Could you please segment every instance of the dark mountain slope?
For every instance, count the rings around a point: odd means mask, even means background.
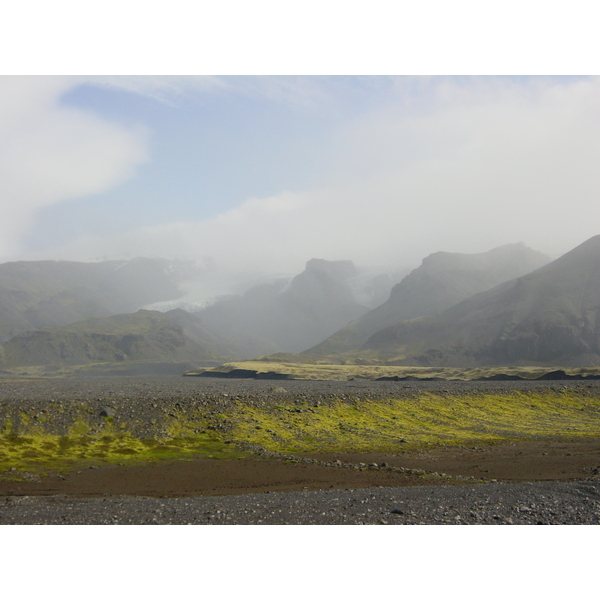
[[[3,364],[7,367],[41,365],[60,366],[107,362],[145,361],[173,362],[186,360],[202,363],[227,360],[236,355],[230,346],[203,328],[199,320],[180,308],[166,313],[144,310],[133,313],[85,320],[68,326],[25,332],[14,337],[3,345]]]
[[[179,280],[190,275],[193,264],[156,259],[137,258],[129,261],[109,261],[93,263],[84,263],[64,261],[44,261],[16,262],[0,264],[0,343],[21,332],[45,327],[60,326],[83,319],[132,312],[149,303],[173,299],[181,296],[178,286]]]
[[[364,345],[365,349],[377,350],[382,356],[396,356],[405,364],[457,366],[512,364],[546,364],[572,366],[600,365],[600,236],[595,236],[555,261],[529,274],[510,281],[466,300],[435,316],[404,322],[377,332]]]
[[[331,261],[313,259],[307,262],[305,271],[295,277],[289,282],[282,280],[252,288],[243,296],[228,299],[196,313],[201,319],[206,328],[224,338],[230,339],[239,346],[247,357],[278,352],[299,352],[311,346],[366,312],[367,308],[356,302],[348,280],[358,273],[351,261]]]
[[[307,352],[312,355],[328,355],[356,350],[372,335],[380,330],[405,320],[435,314],[475,294],[489,289],[503,282],[525,274],[548,263],[549,258],[520,244],[511,244],[478,254],[466,254],[438,252],[426,257],[418,268],[414,270],[392,289],[390,297],[384,304],[370,311]]]

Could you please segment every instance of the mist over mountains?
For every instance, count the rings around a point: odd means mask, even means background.
[[[198,310],[200,296],[193,293],[204,286],[213,289],[214,273],[191,261],[139,258],[134,260],[85,263],[62,261],[19,262],[0,265],[0,331],[5,367],[44,365],[56,366],[89,364],[99,362],[195,360],[197,364],[212,364],[216,361],[250,358],[259,354],[300,351],[319,341],[387,298],[395,279],[387,273],[359,271],[351,261],[309,260],[304,272],[292,278],[282,278],[252,286],[242,296],[223,296],[207,308]],[[139,310],[148,306],[179,306],[189,307],[193,313],[180,309],[157,311]]]
[[[176,299],[184,295],[179,286],[182,281],[198,276],[203,270],[191,261],[172,261],[161,259],[138,258],[127,261],[111,261],[88,263],[65,261],[25,261],[0,264],[0,343],[23,331],[66,325],[84,319],[132,312],[149,303]]]
[[[241,353],[248,357],[279,352],[300,353],[368,311],[370,306],[388,296],[393,282],[389,274],[362,275],[351,261],[328,261],[321,259],[311,259],[306,264],[305,270],[291,280],[279,280],[251,288],[244,295],[228,299],[195,313],[200,318],[207,329],[237,345]]]
[[[570,366],[600,365],[600,236],[595,236],[558,259],[531,273],[506,282],[488,291],[476,295],[436,315],[397,324],[374,333],[362,347],[366,350],[374,350],[400,364],[414,364],[434,366],[515,365],[539,365],[550,364]]]
[[[464,254],[444,252],[437,252],[423,259],[421,266],[413,270],[394,287],[388,300],[348,325],[320,344],[306,351],[308,354],[323,355],[346,352],[357,349],[372,335],[380,330],[405,320],[435,314],[475,294],[493,287],[498,284],[527,273],[549,262],[549,258],[521,244],[511,244],[478,254]]]
[[[44,261],[0,264],[0,332],[2,368],[140,363],[206,365],[278,353],[301,353],[316,360],[369,361],[420,366],[545,365],[583,366],[600,364],[600,235],[554,261],[522,244],[510,244],[477,254],[437,252],[425,258],[420,266],[407,274],[360,269],[349,260],[309,259],[301,274],[251,286],[242,294],[222,297],[200,310],[190,300],[189,289],[200,289],[207,276],[206,268],[194,262],[142,258],[130,260],[89,263]],[[191,310],[147,310],[143,307],[162,304],[166,306],[189,305]]]

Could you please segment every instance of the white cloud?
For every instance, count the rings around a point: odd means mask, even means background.
[[[77,78],[63,77],[11,77],[0,77],[0,189],[2,193],[0,201],[0,256],[15,255],[19,249],[19,240],[26,231],[37,209],[63,201],[102,192],[122,182],[132,175],[134,167],[147,159],[146,144],[147,133],[141,129],[130,130],[110,123],[90,113],[60,105],[61,96],[81,81]]]
[[[440,250],[463,252],[485,251],[499,245],[521,241],[536,249],[558,256],[598,232],[600,179],[597,175],[597,158],[600,148],[600,79],[569,81],[538,80],[525,84],[502,80],[477,80],[458,85],[443,81],[427,104],[382,108],[346,126],[333,143],[329,182],[314,189],[251,199],[211,219],[194,222],[177,222],[141,228],[111,237],[85,237],[54,250],[53,257],[79,260],[130,255],[200,258],[211,257],[224,275],[238,281],[251,273],[297,273],[309,258],[351,259],[360,264],[417,265],[425,255]],[[83,187],[88,178],[70,185]],[[111,173],[123,173],[113,166]],[[70,191],[61,188],[62,197]]]
[[[214,93],[225,90],[228,86],[222,78],[214,76],[152,76],[148,75],[132,76],[120,76],[96,76],[84,78],[89,83],[98,87],[114,88],[149,98],[156,101],[171,105],[176,105],[180,97],[188,93]]]
[[[160,76],[141,75],[137,76],[108,76],[81,77],[80,80],[98,87],[114,88],[149,98],[156,101],[175,106],[186,96],[200,97],[205,94],[229,94],[277,104],[282,104],[301,109],[314,109],[332,102],[331,78],[325,77],[281,76],[223,76],[207,75],[185,76],[180,75]],[[363,78],[363,84],[368,91],[370,84]],[[340,83],[342,91],[337,93],[343,93],[344,84]],[[388,78],[379,78],[380,82]]]
[[[417,264],[423,256],[438,250],[469,252],[483,251],[502,244],[520,241],[548,253],[561,254],[598,232],[600,181],[596,171],[600,146],[599,79],[564,82],[549,80],[520,81],[485,79],[458,84],[444,80],[426,105],[415,101],[377,111],[347,125],[335,142],[329,183],[303,192],[283,192],[268,198],[250,199],[236,208],[206,221],[170,223],[140,229],[110,238],[83,238],[58,251],[63,258],[108,256],[120,254],[166,256],[212,256],[222,268],[233,274],[259,269],[266,272],[297,271],[311,256],[332,259],[350,258],[360,263]]]

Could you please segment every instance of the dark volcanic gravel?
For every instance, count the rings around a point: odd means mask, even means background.
[[[53,431],[64,435],[81,415],[93,425],[100,426],[103,416],[114,417],[115,422],[126,424],[130,431],[140,437],[152,437],[163,432],[164,417],[176,412],[185,414],[187,410],[210,407],[215,413],[223,412],[239,401],[259,406],[281,403],[282,399],[297,404],[326,404],[338,400],[352,401],[415,397],[425,391],[450,397],[458,395],[487,393],[500,394],[523,390],[559,390],[575,389],[579,395],[597,397],[600,392],[600,381],[547,381],[481,382],[444,381],[398,382],[362,380],[350,381],[305,381],[299,380],[279,381],[241,379],[213,379],[193,377],[150,377],[144,378],[107,377],[103,378],[17,380],[0,378],[0,423],[9,417],[18,423],[21,411],[36,421],[51,417]]]
[[[90,498],[75,498],[63,496],[0,496],[0,524],[386,524],[598,524],[600,517],[600,483],[593,479],[589,481],[553,481],[526,483],[495,483],[442,486],[398,487],[263,493],[238,496],[155,498],[136,496],[109,496]],[[0,378],[0,421],[21,411],[37,417],[52,408],[53,422],[68,428],[75,417],[83,412],[99,422],[103,411],[114,417],[116,422],[127,422],[138,435],[151,435],[163,416],[175,409],[180,412],[207,405],[221,412],[237,400],[259,405],[281,402],[282,394],[278,387],[285,388],[285,399],[292,402],[327,403],[337,399],[355,400],[413,396],[425,391],[446,395],[500,393],[522,390],[553,390],[576,389],[579,395],[597,396],[600,391],[600,381],[467,382],[283,381],[224,380],[181,378],[134,378],[53,380],[47,379],[19,381]]]
[[[0,419],[11,409],[30,411],[47,409],[49,405],[59,404],[66,417],[85,406],[98,413],[107,406],[118,416],[128,420],[139,419],[146,421],[159,417],[168,409],[210,405],[221,410],[238,401],[244,401],[258,405],[281,402],[282,396],[288,401],[326,404],[335,400],[383,399],[392,397],[408,398],[427,392],[450,396],[487,393],[500,394],[523,390],[555,390],[576,389],[578,394],[596,396],[600,393],[600,381],[545,381],[477,382],[445,381],[399,382],[361,380],[351,381],[304,381],[300,380],[280,381],[242,379],[213,379],[193,377],[47,379],[14,380],[0,378]],[[280,392],[283,387],[285,395]]]
[[[274,388],[283,387],[286,391],[286,399],[299,400],[325,401],[343,398],[367,398],[410,397],[425,391],[447,395],[491,393],[504,393],[513,391],[539,389],[561,390],[575,388],[583,394],[588,390],[595,395],[600,389],[600,381],[469,381],[438,381],[404,382],[362,380],[346,381],[326,381],[292,380],[281,381],[240,379],[220,379],[189,377],[116,377],[112,378],[37,379],[19,380],[0,378],[0,403],[15,403],[22,407],[22,402],[42,401],[49,402],[109,400],[118,403],[146,403],[150,401],[179,401],[201,397],[210,400],[227,403],[233,400],[281,400],[281,393],[272,392]]]
[[[505,484],[501,483],[457,486],[433,486],[402,488],[372,488],[356,490],[268,493],[239,496],[180,498],[161,499],[125,496],[87,499],[71,499],[64,497],[24,497],[0,499],[0,524],[321,524],[488,524],[492,525],[521,524],[598,524],[600,520],[600,482],[539,482],[535,483]]]

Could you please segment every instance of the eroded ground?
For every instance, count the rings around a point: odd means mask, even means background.
[[[156,496],[232,495],[259,492],[462,484],[484,481],[594,480],[600,471],[600,386],[594,382],[410,382],[307,382],[231,381],[174,378],[168,379],[42,380],[0,381],[0,417],[4,426],[0,441],[0,496],[56,495],[83,496],[123,495]]]

